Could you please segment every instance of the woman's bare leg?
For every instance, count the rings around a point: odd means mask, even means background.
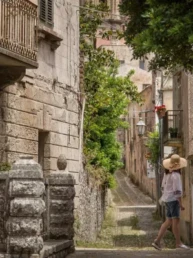
[[[172,219],[166,219],[166,221],[162,224],[158,233],[158,235],[156,239],[155,238],[155,242],[159,244],[161,240],[165,234],[167,230],[172,224]]]
[[[179,218],[175,218],[173,219],[172,220],[172,230],[175,237],[176,243],[176,247],[179,247],[181,245],[180,234],[180,220]]]

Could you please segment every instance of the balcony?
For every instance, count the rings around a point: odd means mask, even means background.
[[[0,65],[0,86],[12,83],[20,79],[25,73],[25,69],[32,69],[38,67],[37,60],[37,35],[36,31],[37,25],[37,5],[33,3],[29,0],[0,0]]]
[[[165,146],[177,147],[181,147],[182,143],[182,137],[183,139],[182,130],[182,110],[168,110],[163,118],[163,141]]]

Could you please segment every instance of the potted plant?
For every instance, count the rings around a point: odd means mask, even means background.
[[[169,128],[170,138],[177,138],[178,134],[178,128],[172,127]]]
[[[155,111],[156,111],[159,118],[161,118],[165,116],[166,110],[166,106],[164,105],[160,105],[162,106],[155,106]]]

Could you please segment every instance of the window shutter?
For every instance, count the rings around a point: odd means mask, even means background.
[[[40,0],[40,19],[44,21],[46,21],[46,0]]]
[[[53,0],[47,0],[47,22],[52,25],[53,23]]]

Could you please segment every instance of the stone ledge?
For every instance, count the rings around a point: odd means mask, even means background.
[[[40,258],[45,258],[50,257],[54,255],[56,255],[55,257],[59,256],[62,252],[63,254],[63,258],[68,254],[74,251],[73,249],[74,247],[74,242],[71,240],[65,240],[59,241],[49,240],[51,241],[47,241],[44,243],[44,247],[40,254]]]
[[[38,37],[39,41],[43,39],[46,40],[50,41],[51,45],[51,50],[55,50],[60,46],[61,42],[62,40],[63,42],[63,37],[51,28],[48,28],[48,27],[41,24],[38,27]]]

